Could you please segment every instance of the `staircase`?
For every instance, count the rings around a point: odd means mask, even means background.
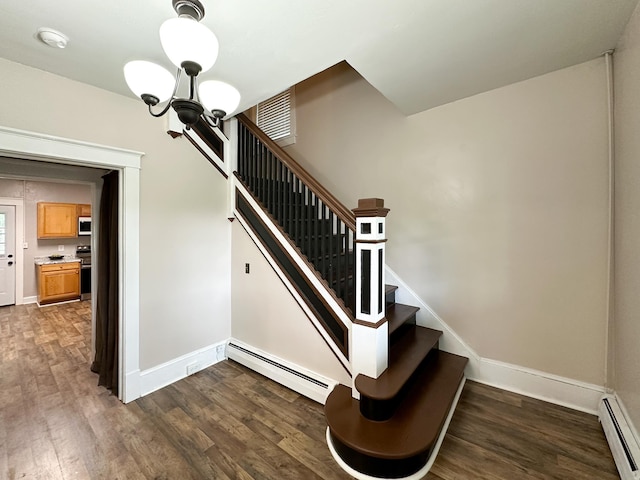
[[[352,475],[359,473],[380,478],[403,478],[416,474],[427,465],[452,412],[464,382],[464,369],[468,359],[437,349],[441,332],[415,325],[418,308],[395,303],[395,286],[386,285],[386,317],[389,324],[389,367],[377,380],[361,374],[355,378],[355,387],[360,395],[360,400],[353,398],[351,388],[339,384],[330,394],[325,405],[325,413],[328,425],[328,440],[333,454],[353,470]]]
[[[438,349],[441,332],[416,325],[418,308],[394,302],[397,287],[385,285],[385,220],[388,210],[381,199],[364,199],[353,212],[345,207],[299,165],[243,115],[238,115],[237,125],[231,130],[237,133],[237,160],[220,159],[227,165],[237,163],[237,169],[232,176],[236,217],[261,245],[305,304],[322,336],[354,379],[351,386],[337,385],[329,395],[325,404],[328,445],[335,459],[348,472],[358,478],[419,478],[427,472],[443,437],[463,386],[467,359]]]

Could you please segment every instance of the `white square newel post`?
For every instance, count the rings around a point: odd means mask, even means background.
[[[389,209],[384,208],[384,199],[359,199],[357,208],[353,209],[356,219],[356,267],[355,274],[356,318],[352,327],[352,347],[351,351],[352,373],[354,381],[358,374],[363,374],[372,378],[377,378],[386,370],[388,363],[388,325],[385,315],[385,246],[386,240],[385,219]],[[351,392],[354,398],[360,397],[354,387]]]

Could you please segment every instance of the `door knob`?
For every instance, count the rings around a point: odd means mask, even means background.
[[[14,265],[12,264],[15,262],[10,261],[8,262],[8,266]]]

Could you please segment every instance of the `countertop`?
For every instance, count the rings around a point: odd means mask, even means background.
[[[74,255],[65,255],[62,259],[58,260],[51,260],[48,256],[34,257],[34,261],[35,265],[44,265],[57,264],[68,263],[79,262],[82,260]]]

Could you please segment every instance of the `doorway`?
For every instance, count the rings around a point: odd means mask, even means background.
[[[120,205],[118,214],[120,227],[119,279],[118,286],[120,293],[118,354],[120,367],[119,378],[119,397],[125,404],[141,396],[139,361],[139,224],[140,159],[143,153],[118,148],[99,145],[58,137],[4,127],[0,127],[0,155],[18,159],[31,160],[96,168],[115,169],[120,172]]]
[[[0,205],[0,306],[6,306],[15,304],[16,265],[15,254],[15,206],[11,205]]]

